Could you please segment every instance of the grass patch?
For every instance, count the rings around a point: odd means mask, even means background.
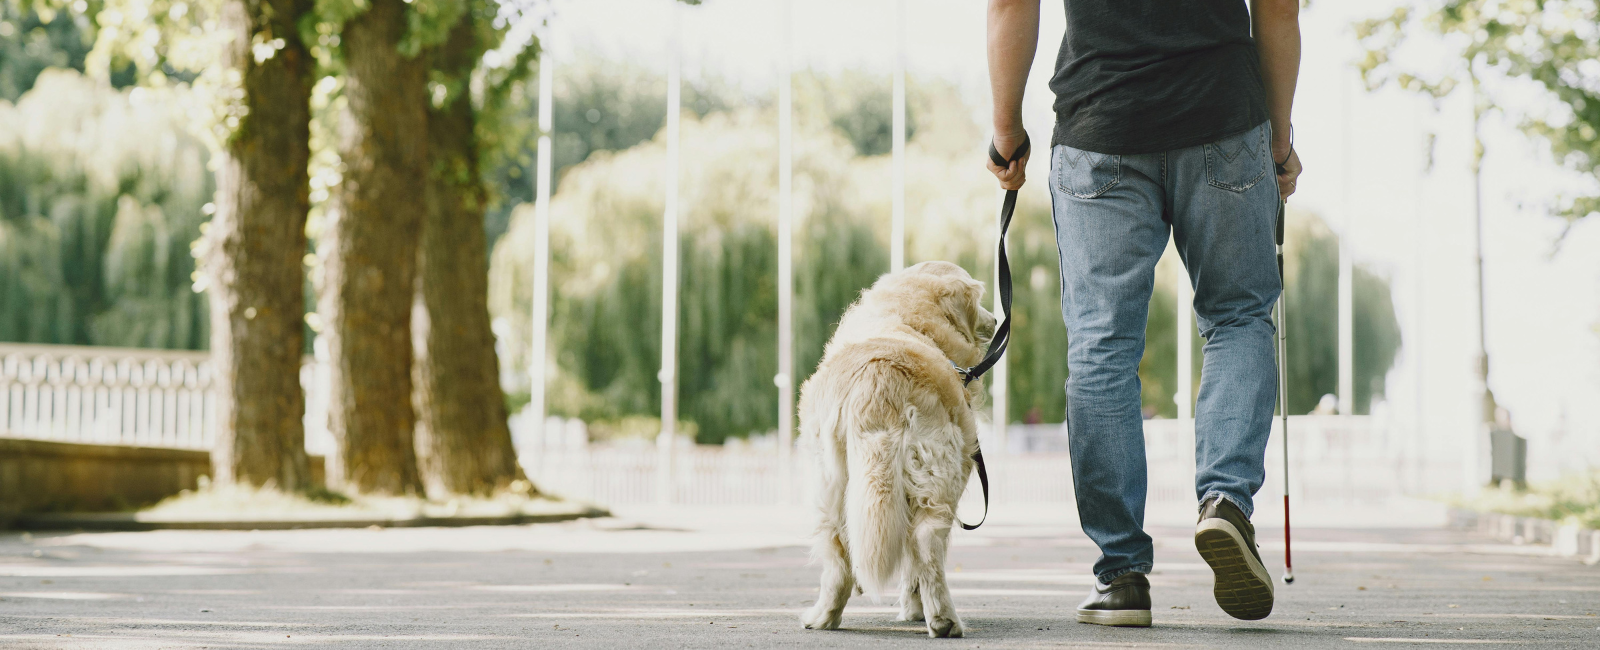
[[[1461,502],[1456,505],[1480,511],[1495,512],[1517,516],[1540,518],[1575,524],[1589,528],[1600,528],[1600,471],[1591,471],[1586,473],[1570,474],[1554,481],[1533,485],[1524,491],[1506,487],[1484,489],[1475,497]]]

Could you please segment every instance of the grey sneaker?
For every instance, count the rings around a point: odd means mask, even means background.
[[[1150,585],[1145,575],[1140,573],[1128,573],[1115,579],[1109,584],[1096,583],[1087,599],[1077,607],[1078,622],[1111,626],[1148,627],[1152,624],[1151,613]]]
[[[1226,499],[1216,496],[1202,505],[1195,536],[1196,548],[1215,573],[1214,596],[1220,608],[1233,617],[1244,620],[1259,620],[1269,615],[1274,605],[1274,585],[1271,577],[1261,560],[1255,543],[1253,526],[1238,507]]]

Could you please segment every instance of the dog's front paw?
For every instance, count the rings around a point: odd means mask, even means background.
[[[927,621],[928,631],[930,638],[960,638],[964,636],[964,628],[960,620],[953,615],[949,617],[943,616],[932,616]]]
[[[835,630],[840,626],[842,611],[832,611],[825,607],[823,603],[818,603],[804,612],[801,616],[801,621],[806,629]]]

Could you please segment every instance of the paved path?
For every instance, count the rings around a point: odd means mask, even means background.
[[[918,625],[893,622],[891,605],[857,597],[846,611],[843,631],[801,630],[796,615],[814,597],[817,575],[796,543],[805,526],[803,514],[784,509],[647,510],[604,520],[503,528],[226,532],[180,531],[98,534],[0,535],[0,647],[270,647],[275,646],[537,648],[870,647],[1356,647],[1423,644],[1600,648],[1600,568],[1544,555],[1544,548],[1506,546],[1463,532],[1432,528],[1297,528],[1297,584],[1279,587],[1278,609],[1264,622],[1234,622],[1210,599],[1210,575],[1181,524],[1151,527],[1157,543],[1154,629],[1104,629],[1072,622],[1072,608],[1086,590],[1095,552],[1070,519],[1045,511],[1004,514],[974,534],[957,531],[950,566],[955,601],[969,631],[964,640],[930,640]],[[1281,561],[1281,542],[1265,545],[1269,564]],[[1278,531],[1262,530],[1263,540],[1277,540]]]

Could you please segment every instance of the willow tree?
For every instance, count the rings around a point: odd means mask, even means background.
[[[528,69],[528,60],[538,52],[536,44],[522,49],[514,64],[506,67],[475,106],[471,83],[486,50],[499,43],[502,33],[493,27],[496,3],[471,0],[440,44],[425,50],[424,58],[443,93],[428,106],[426,132],[430,156],[412,323],[415,355],[413,401],[417,416],[415,446],[422,482],[429,496],[494,492],[523,477],[508,429],[507,410],[498,375],[499,365],[488,310],[488,263],[484,219],[489,197],[480,165],[485,145],[493,147],[494,126],[508,81]]]

